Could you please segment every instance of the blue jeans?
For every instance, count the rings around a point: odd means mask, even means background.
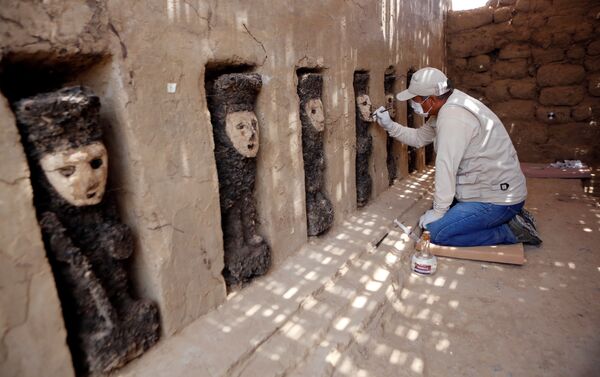
[[[431,234],[431,242],[438,245],[453,246],[481,246],[503,244],[514,244],[518,242],[507,224],[523,207],[524,202],[512,205],[501,205],[479,202],[456,202],[441,219],[428,224],[426,228]]]

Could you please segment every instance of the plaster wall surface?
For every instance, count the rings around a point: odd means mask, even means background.
[[[335,224],[356,210],[353,72],[366,69],[371,75],[369,92],[374,106],[384,105],[384,71],[391,65],[397,70],[396,92],[405,87],[407,69],[430,65],[445,69],[444,24],[447,1],[354,1],[332,0],[315,3],[284,1],[238,1],[154,0],[125,2],[116,0],[44,2],[0,0],[1,67],[18,67],[25,63],[47,74],[43,77],[55,78],[55,72],[62,71],[62,84],[79,83],[92,87],[101,98],[109,157],[109,190],[117,190],[121,217],[133,229],[136,247],[131,268],[137,295],[151,299],[159,304],[164,338],[170,336],[227,299],[222,275],[223,252],[217,176],[214,158],[212,128],[204,90],[206,68],[247,65],[262,76],[263,86],[255,106],[260,128],[260,148],[257,158],[258,171],[255,191],[261,231],[272,247],[274,269],[307,242],[299,100],[296,91],[298,68],[318,68],[324,76],[323,99],[325,118],[324,146],[326,163],[325,187],[335,209]],[[18,255],[17,234],[31,239],[28,262],[45,273],[10,277],[3,285],[12,294],[23,283],[34,289],[35,276],[44,276],[49,310],[24,313],[27,303],[7,309],[16,322],[33,329],[40,324],[55,323],[53,339],[64,342],[64,329],[60,321],[60,309],[35,218],[25,161],[14,126],[12,139],[2,137],[0,147],[9,156],[2,160],[21,165],[18,184],[2,190],[2,213],[25,216],[16,233],[6,233],[3,225],[1,243],[9,248],[2,255]],[[373,152],[370,163],[374,198],[388,187],[386,159],[386,133],[372,124]],[[41,360],[62,360],[56,367],[71,368],[67,346],[35,345],[48,351],[35,355]],[[5,106],[0,119],[8,130],[15,120]],[[406,104],[397,104],[397,121],[405,122]],[[406,148],[398,143],[394,148],[401,160],[405,159]],[[397,163],[400,177],[406,175],[406,162]],[[14,374],[35,375],[25,365]],[[0,333],[11,327],[1,322]],[[3,350],[0,360],[7,360]]]
[[[32,202],[32,190],[28,179],[29,170],[14,119],[6,100],[0,96],[0,139],[2,144],[0,154],[0,241],[0,376],[38,376],[42,375],[65,376],[73,376],[70,354],[66,346],[66,334],[59,302],[51,269],[47,262]]]

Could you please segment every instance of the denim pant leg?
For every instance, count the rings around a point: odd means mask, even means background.
[[[425,227],[430,231],[432,242],[439,245],[452,246],[480,246],[502,244],[513,244],[518,242],[507,224],[520,210],[523,206],[524,202],[513,205],[500,205],[478,202],[459,202],[450,208],[443,218],[429,224]]]

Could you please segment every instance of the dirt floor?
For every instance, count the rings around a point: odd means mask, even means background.
[[[407,275],[397,302],[385,306],[376,319],[356,336],[358,340],[343,356],[343,361],[333,376],[596,376],[600,376],[600,209],[597,197],[586,196],[580,180],[528,179],[529,197],[525,206],[535,214],[544,243],[541,247],[526,246],[525,251],[528,262],[522,267],[440,258],[438,274],[430,279]]]
[[[212,376],[310,377],[465,376],[566,376],[571,377],[600,376],[600,208],[597,197],[587,196],[580,180],[528,180],[529,196],[527,207],[535,214],[544,244],[540,247],[526,247],[527,263],[522,267],[440,258],[438,273],[432,277],[418,277],[411,274],[408,266],[413,244],[390,225],[395,217],[414,227],[421,214],[432,205],[433,173],[425,172],[401,180],[370,204],[323,237],[313,239],[277,270],[231,296],[226,303],[159,344],[142,357],[116,372],[112,377]],[[388,231],[388,236],[377,244]]]

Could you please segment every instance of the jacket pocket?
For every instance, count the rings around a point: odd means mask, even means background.
[[[456,188],[456,198],[459,200],[463,199],[476,198],[481,196],[481,191],[478,187],[474,186],[466,186],[458,185]]]
[[[457,183],[458,185],[469,184],[474,184],[477,180],[478,174],[471,173],[467,173],[469,174],[457,175]]]

